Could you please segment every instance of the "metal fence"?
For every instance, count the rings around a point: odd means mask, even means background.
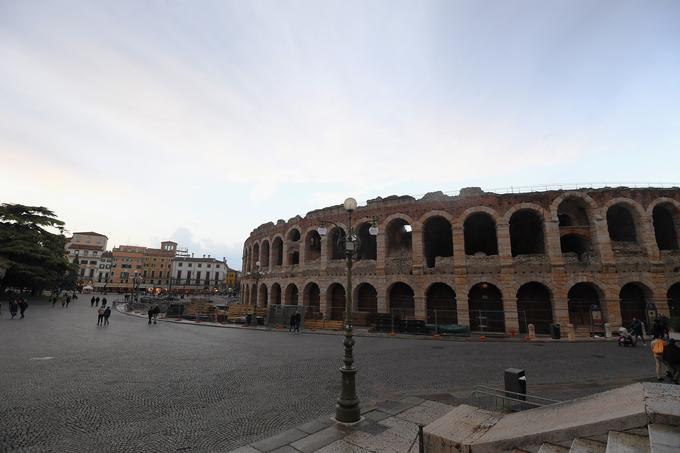
[[[497,411],[514,412],[555,404],[562,403],[560,401],[523,393],[519,393],[513,392],[503,389],[480,385],[476,385],[472,394],[472,398],[475,406],[480,408]]]

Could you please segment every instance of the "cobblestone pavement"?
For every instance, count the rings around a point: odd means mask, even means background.
[[[342,340],[337,336],[218,328],[165,323],[150,325],[143,319],[113,312],[109,327],[96,327],[96,311],[84,297],[67,309],[37,302],[30,305],[23,320],[10,320],[4,304],[0,326],[0,451],[121,451],[125,452],[198,451],[227,451],[288,429],[334,411],[334,401],[339,393]],[[358,338],[355,346],[359,396],[364,403],[402,396],[419,396],[452,404],[467,399],[474,384],[500,385],[504,367],[519,367],[527,370],[529,393],[561,399],[597,392],[609,387],[652,377],[654,364],[648,348],[620,348],[614,343],[490,343],[429,341],[388,338]]]

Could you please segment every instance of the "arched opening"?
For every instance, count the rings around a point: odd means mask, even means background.
[[[250,285],[246,285],[245,287],[244,300],[244,304],[248,304],[247,305],[251,304],[250,293]]]
[[[468,296],[469,303],[470,325],[471,331],[492,332],[505,332],[505,327],[502,294],[500,290],[495,286],[485,282],[474,285],[470,290]]]
[[[600,309],[600,297],[597,289],[592,283],[582,282],[574,285],[568,292],[568,302],[569,322],[577,327],[582,326],[591,326],[593,322],[591,315],[592,308]]]
[[[252,284],[250,293],[251,297],[250,305],[257,306],[257,288],[255,284]]]
[[[265,284],[261,284],[260,286],[259,293],[259,306],[262,307],[267,307],[268,305],[268,292],[267,288]]]
[[[335,227],[328,236],[328,247],[331,251],[331,260],[336,260],[345,259],[344,240],[345,234],[344,230],[338,227]]]
[[[319,234],[316,230],[311,230],[307,235],[305,241],[305,261],[310,262],[319,259],[321,254],[321,238]]]
[[[498,250],[496,230],[496,225],[494,219],[487,213],[480,212],[472,214],[465,219],[464,226],[464,233],[465,251],[466,255],[498,255]]]
[[[610,239],[617,242],[630,242],[637,243],[637,236],[635,222],[630,210],[628,207],[622,204],[616,204],[609,208],[607,212],[607,222]]]
[[[346,306],[345,291],[344,287],[337,283],[331,285],[328,291],[328,296],[330,300],[330,309],[331,320],[343,320]]]
[[[590,223],[587,211],[587,205],[583,199],[575,197],[569,197],[560,203],[558,210],[559,227],[589,227]]]
[[[292,242],[298,242],[300,239],[301,235],[299,230],[297,229],[292,229],[288,234],[288,235],[287,239]]]
[[[271,287],[270,292],[271,303],[276,305],[280,305],[281,303],[281,288],[279,284],[278,283],[274,283]]]
[[[312,282],[308,284],[303,291],[303,303],[306,308],[305,315],[306,318],[317,318],[320,314],[320,289],[317,284]]]
[[[292,265],[298,265],[299,263],[299,252],[297,251],[292,251],[289,255],[289,264]]]
[[[273,265],[277,266],[281,266],[283,263],[283,242],[280,237],[276,237],[272,244],[272,249],[273,255],[272,257]]]
[[[435,267],[436,261],[436,257],[449,257],[453,256],[452,228],[450,222],[442,216],[435,216],[427,219],[424,225],[423,234],[424,251],[427,267],[431,268]]]
[[[562,253],[566,255],[571,254],[576,256],[579,260],[583,258],[585,254],[590,253],[590,243],[588,239],[578,234],[566,234],[560,237],[560,244]]]
[[[248,248],[244,246],[242,258],[242,266],[243,272],[246,272],[249,268],[249,264],[248,259],[249,253]]]
[[[680,319],[680,283],[675,283],[668,290],[667,295],[670,317],[672,319]]]
[[[543,227],[543,220],[536,212],[525,209],[514,213],[510,219],[510,233],[512,256],[539,254],[545,254],[545,249]]]
[[[427,323],[440,325],[449,324],[457,324],[457,304],[455,291],[449,285],[442,283],[434,283],[427,289],[426,298]]]
[[[353,322],[357,325],[367,326],[375,324],[377,313],[377,292],[373,286],[367,283],[361,283],[355,290],[355,298],[357,309],[354,313]]]
[[[262,244],[261,252],[260,255],[260,259],[262,268],[267,268],[269,265],[269,261],[270,249],[269,242],[268,240],[264,240]]]
[[[387,256],[393,257],[402,256],[410,256],[412,248],[412,227],[404,219],[395,219],[386,227],[387,239]]]
[[[389,306],[391,311],[395,318],[401,320],[410,319],[414,319],[415,315],[415,309],[414,292],[410,286],[401,282],[396,282],[391,288],[389,292]]]
[[[620,305],[622,325],[624,326],[628,326],[632,323],[633,317],[645,322],[646,317],[646,310],[647,294],[649,291],[641,283],[629,283],[624,285],[620,291]],[[649,329],[649,325],[646,327]]]
[[[377,241],[376,236],[370,234],[369,230],[372,225],[369,223],[364,223],[358,228],[357,233],[360,243],[360,248],[358,252],[357,260],[377,260]]]
[[[253,247],[253,259],[252,257],[253,270],[257,270],[257,262],[260,262],[260,248],[258,243],[255,243]]]
[[[663,203],[655,206],[653,210],[653,221],[656,240],[659,250],[678,250],[677,227],[677,210],[671,203]]]
[[[528,333],[528,324],[533,324],[535,327],[535,332],[541,334],[550,334],[550,325],[553,321],[550,290],[542,284],[535,282],[530,282],[521,286],[517,293],[517,307],[520,333]]]
[[[288,305],[298,305],[298,289],[296,285],[291,283],[287,287],[285,293],[285,304]]]

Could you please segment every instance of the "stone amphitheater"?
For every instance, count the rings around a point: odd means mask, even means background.
[[[680,188],[642,188],[614,187],[539,191],[527,193],[495,193],[472,187],[463,189],[454,197],[437,191],[417,199],[408,195],[373,199],[353,212],[353,226],[361,243],[353,268],[353,295],[354,324],[370,326],[379,314],[440,324],[459,324],[476,331],[510,334],[526,332],[531,323],[538,333],[548,333],[551,324],[572,325],[580,335],[595,334],[607,323],[613,329],[630,324],[633,317],[645,320],[651,307],[670,317],[680,317]],[[244,244],[241,290],[242,301],[262,307],[277,304],[304,306],[305,315],[342,320],[346,289],[346,262],[341,239],[348,217],[341,204],[312,211],[301,217],[266,223],[254,229]],[[328,234],[320,237],[318,227],[326,221]],[[371,225],[378,225],[378,235],[369,234]]]

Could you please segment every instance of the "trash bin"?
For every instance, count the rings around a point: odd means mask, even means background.
[[[561,335],[560,324],[551,324],[550,326],[550,330],[551,338],[554,339],[560,339]]]
[[[507,368],[504,373],[504,381],[505,387],[506,395],[510,398],[512,398],[524,400],[526,392],[526,378],[525,371],[517,368]]]

